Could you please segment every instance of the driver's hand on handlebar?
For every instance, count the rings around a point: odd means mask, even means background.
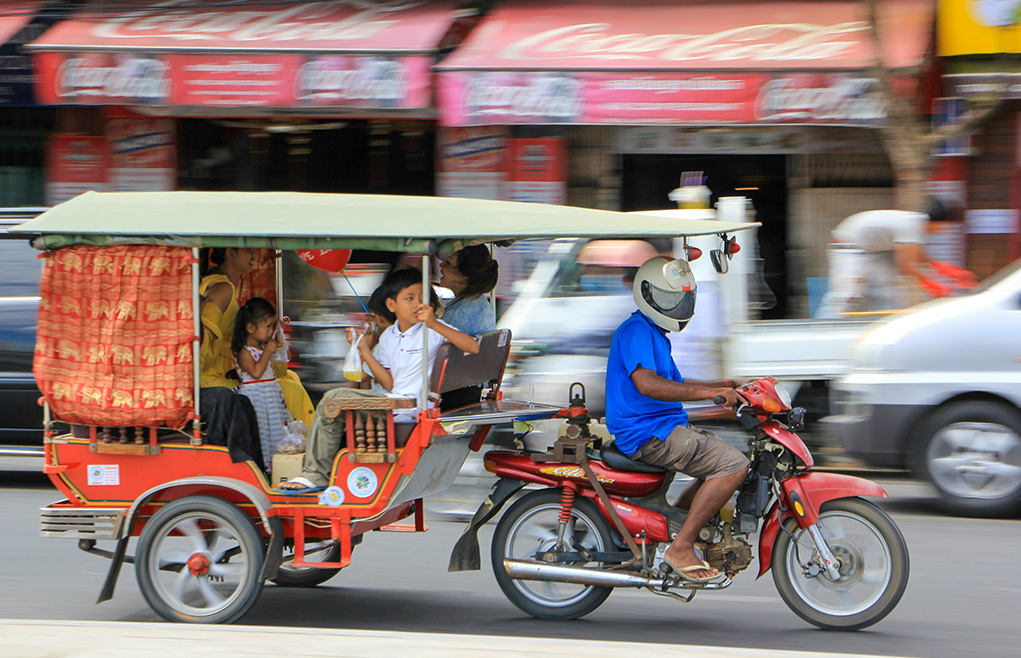
[[[735,408],[748,402],[743,397],[732,388],[720,388],[713,398],[713,402],[718,405],[730,408]]]

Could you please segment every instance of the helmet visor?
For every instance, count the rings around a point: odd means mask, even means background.
[[[641,285],[641,293],[643,298],[652,308],[665,316],[675,320],[684,321],[688,320],[693,316],[695,303],[695,288],[693,287],[689,290],[667,290],[654,286],[648,281],[643,281]]]

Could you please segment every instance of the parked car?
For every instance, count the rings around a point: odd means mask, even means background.
[[[16,238],[7,234],[8,229],[37,215],[41,209],[2,209],[0,213],[0,455],[25,454],[41,454],[42,440],[42,410],[38,403],[40,395],[32,373],[37,310],[39,303],[39,282],[42,270],[42,261],[37,258],[38,253],[21,235]]]
[[[847,452],[874,466],[905,466],[933,483],[950,510],[967,515],[1008,515],[1021,509],[1021,261],[1017,261],[965,296],[931,301],[904,315],[879,324],[860,339],[853,352],[851,371],[833,386],[833,402],[840,415],[826,419],[835,439],[840,441]]]

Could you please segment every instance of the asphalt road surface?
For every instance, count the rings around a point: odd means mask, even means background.
[[[432,505],[438,512],[427,512],[428,533],[372,533],[354,551],[353,564],[325,585],[309,590],[266,587],[255,607],[242,621],[245,625],[492,635],[514,638],[557,638],[865,654],[880,656],[992,657],[1021,655],[1021,632],[1016,618],[1021,602],[1021,569],[1018,565],[1018,520],[974,520],[942,516],[922,486],[902,481],[887,481],[892,498],[881,503],[901,527],[911,551],[911,578],[904,599],[891,615],[874,627],[855,633],[825,633],[801,621],[780,601],[769,575],[756,582],[751,567],[726,592],[702,592],[689,605],[634,590],[617,590],[598,610],[581,620],[565,622],[540,621],[524,615],[504,598],[493,578],[488,553],[493,523],[481,533],[483,568],[480,572],[447,573],[448,553],[464,527],[451,512],[464,503],[449,497]],[[79,551],[73,540],[41,538],[38,529],[38,509],[59,496],[38,473],[0,471],[0,526],[4,530],[0,568],[0,619],[158,621],[139,593],[132,566],[123,568],[114,600],[94,605],[109,562]]]

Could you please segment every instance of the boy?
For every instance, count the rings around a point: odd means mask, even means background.
[[[478,353],[479,346],[476,340],[437,319],[433,307],[422,303],[422,272],[414,267],[391,272],[380,286],[387,310],[395,316],[396,322],[380,334],[378,357],[373,354],[373,341],[367,337],[360,342],[359,349],[364,362],[368,366],[377,382],[394,395],[419,398],[419,408],[402,410],[395,413],[395,423],[414,424],[421,406],[423,334],[428,331],[428,366],[431,370],[440,345],[448,341],[464,352]],[[341,447],[345,435],[343,414],[334,419],[325,418],[321,402],[316,411],[305,454],[301,476],[281,484],[279,488],[297,491],[328,486],[334,457]],[[340,397],[379,395],[370,391],[342,388],[329,391],[322,401]]]

